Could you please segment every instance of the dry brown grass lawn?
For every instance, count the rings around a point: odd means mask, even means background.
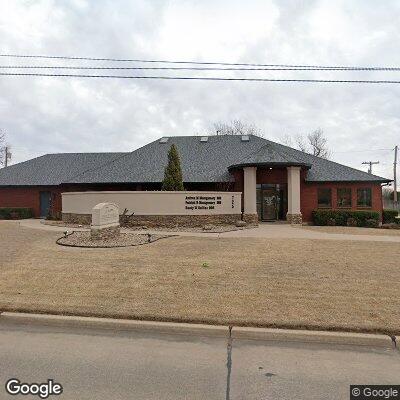
[[[62,247],[55,244],[58,233],[20,228],[13,222],[1,221],[0,226],[0,310],[10,310],[162,320],[262,326],[297,327],[400,333],[400,243],[343,241],[233,238],[174,237],[143,246],[117,249],[83,249]],[[209,267],[201,266],[206,261]]]

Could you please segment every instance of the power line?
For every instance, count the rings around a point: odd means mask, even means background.
[[[170,80],[194,80],[217,81],[243,81],[266,82],[276,82],[309,83],[346,83],[369,84],[400,84],[400,80],[346,80],[324,79],[286,79],[264,78],[250,78],[206,77],[168,76],[137,76],[115,75],[96,75],[74,74],[55,74],[33,73],[8,73],[0,72],[0,76],[25,76],[48,77],[66,77],[89,78],[104,78],[135,79],[147,79]]]
[[[350,69],[343,67],[297,67],[260,67],[256,68],[230,67],[225,68],[217,67],[140,67],[136,66],[126,67],[108,67],[100,66],[102,67],[90,66],[41,66],[29,65],[30,66],[22,65],[0,65],[0,68],[7,69],[54,69],[77,70],[185,70],[208,71],[400,71],[400,67],[359,67]]]
[[[377,149],[361,150],[357,150],[351,151],[353,150],[343,151],[339,151],[331,152],[335,154],[344,153],[358,153],[365,152],[382,151],[393,151],[393,147],[392,149]]]
[[[19,58],[50,59],[77,60],[100,61],[123,62],[154,63],[181,64],[206,65],[215,65],[238,66],[267,67],[292,68],[299,69],[297,68],[318,69],[330,69],[337,70],[335,69],[348,70],[392,70],[396,71],[400,69],[399,67],[385,67],[367,66],[369,67],[361,66],[332,66],[310,65],[277,64],[244,63],[214,62],[205,62],[181,60],[153,60],[135,59],[113,58],[86,57],[70,56],[58,56],[36,55],[6,54],[0,54],[0,57]]]

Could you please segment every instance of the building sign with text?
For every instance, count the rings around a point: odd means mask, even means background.
[[[67,192],[62,194],[62,199],[63,213],[91,214],[93,207],[100,203],[114,203],[119,210],[120,214],[125,210],[126,214],[147,215],[190,215],[241,214],[241,192],[211,192],[189,191],[99,191],[97,192]]]

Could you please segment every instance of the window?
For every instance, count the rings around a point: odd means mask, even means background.
[[[359,188],[361,189],[357,189],[357,207],[371,207],[372,205],[372,195],[371,188]]]
[[[338,188],[337,191],[337,207],[351,208],[352,203],[351,194],[351,188]]]
[[[318,191],[318,207],[331,207],[332,204],[331,199],[331,189],[329,188],[319,188]]]

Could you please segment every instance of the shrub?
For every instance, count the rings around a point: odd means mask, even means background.
[[[329,218],[327,221],[327,225],[330,226],[336,226],[336,220],[333,218]]]
[[[335,221],[335,225],[340,226],[358,226],[363,227],[368,226],[373,223],[369,221],[367,225],[367,220],[372,220],[376,221],[376,226],[379,226],[379,213],[374,211],[356,211],[334,210],[327,209],[327,210],[318,209],[313,211],[312,215],[313,217],[313,221],[315,225],[325,226],[331,224],[329,221],[333,219]]]
[[[351,217],[347,219],[347,226],[352,227],[357,227],[357,220],[354,218]]]
[[[396,222],[396,215],[397,217],[399,213],[397,210],[389,209],[384,209],[383,212],[383,223],[391,223]]]
[[[0,219],[21,219],[32,218],[33,216],[33,212],[31,208],[19,207],[0,207]]]
[[[366,227],[372,228],[376,228],[379,227],[379,221],[375,219],[368,219],[364,222],[366,222]]]

